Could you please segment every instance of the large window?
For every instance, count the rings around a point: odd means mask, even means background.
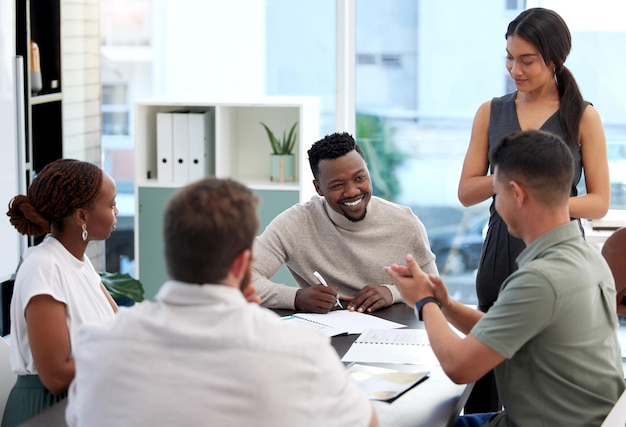
[[[452,295],[467,303],[476,303],[474,280],[487,220],[489,201],[470,208],[463,207],[457,199],[457,186],[475,112],[482,102],[515,89],[505,69],[505,33],[508,23],[526,7],[539,6],[555,9],[567,21],[573,36],[573,50],[566,63],[575,75],[585,98],[592,102],[602,116],[607,138],[612,192],[611,209],[626,209],[626,84],[616,76],[626,71],[626,59],[614,55],[626,41],[626,24],[589,18],[590,13],[603,17],[617,14],[621,3],[617,1],[601,3],[605,6],[591,13],[587,2],[580,1],[502,2],[483,0],[468,3],[424,2],[356,0],[356,129],[360,144],[378,146],[369,160],[371,169],[381,170],[374,177],[378,194],[411,207],[426,225],[440,272],[449,286]],[[394,58],[392,67],[382,58]],[[579,187],[584,191],[584,180]]]
[[[151,0],[101,0],[100,4],[101,42],[102,112],[102,155],[104,168],[117,182],[117,204],[119,211],[117,227],[106,242],[106,270],[134,274],[134,223],[135,206],[134,199],[133,104],[136,99],[152,95],[152,50],[153,28],[152,21],[155,2]]]
[[[336,83],[337,32],[343,32],[344,20],[336,28],[338,2],[355,3],[355,78],[347,83],[355,86],[355,132],[367,155],[377,195],[410,206],[426,225],[439,266],[455,297],[469,303],[475,302],[474,276],[488,214],[488,202],[469,208],[462,207],[457,198],[457,185],[474,114],[481,102],[514,89],[505,69],[505,26],[525,7],[542,6],[557,10],[567,22],[573,35],[573,50],[566,63],[575,74],[584,96],[599,110],[605,126],[609,153],[613,209],[626,209],[626,80],[626,56],[617,54],[626,43],[626,26],[620,15],[621,0],[606,0],[590,9],[588,1],[505,1],[479,0],[472,2],[445,1],[369,0],[208,0],[201,2],[190,0],[103,0],[103,76],[108,102],[102,109],[111,125],[104,144],[109,165],[129,165],[133,139],[132,118],[134,100],[154,95],[189,97],[196,96],[312,95],[320,98],[320,135],[339,130],[335,119],[336,105],[345,102],[342,82]],[[134,204],[124,213],[132,218]],[[122,20],[126,9],[130,15]]]
[[[129,105],[127,94],[127,85],[124,83],[113,83],[111,84],[103,83],[102,92],[102,119],[103,127],[102,131],[104,135],[129,135],[130,120]]]

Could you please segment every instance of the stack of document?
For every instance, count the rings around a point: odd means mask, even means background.
[[[382,363],[424,365],[439,365],[439,362],[431,348],[426,331],[422,329],[369,329],[360,335],[351,346],[341,360],[345,362]]]

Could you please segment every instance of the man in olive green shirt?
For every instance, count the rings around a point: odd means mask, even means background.
[[[568,202],[574,164],[570,151],[558,136],[539,131],[525,131],[506,137],[490,154],[490,162],[496,166],[493,181],[496,208],[507,225],[510,233],[524,241],[526,247],[517,259],[519,267],[503,284],[495,304],[485,313],[474,310],[450,298],[441,279],[425,273],[407,256],[408,267],[393,265],[386,268],[406,302],[415,306],[419,316],[423,318],[434,351],[447,375],[456,383],[472,383],[493,368],[504,411],[493,414],[471,414],[459,418],[456,426],[467,426],[470,418],[490,426],[599,426],[625,388],[618,338],[614,280],[607,265],[599,251],[586,243],[581,236],[577,223],[570,220]],[[468,336],[461,338],[450,329],[448,321]]]

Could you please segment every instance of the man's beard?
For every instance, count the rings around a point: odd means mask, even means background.
[[[365,210],[362,216],[358,218],[354,218],[349,216],[345,213],[344,212],[344,217],[346,217],[349,221],[354,222],[358,222],[362,221],[365,217],[367,213],[367,210]]]

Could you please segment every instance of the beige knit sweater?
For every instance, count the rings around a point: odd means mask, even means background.
[[[405,264],[405,254],[412,253],[424,272],[437,274],[434,256],[430,250],[425,227],[408,207],[395,204],[374,196],[370,200],[365,218],[358,222],[352,222],[329,207],[324,198],[316,195],[308,202],[296,204],[276,217],[256,240],[253,252],[254,259],[252,279],[264,307],[294,309],[295,295],[299,287],[306,287],[320,283],[313,275],[313,271],[318,270],[330,285],[336,286],[340,295],[352,296],[368,284],[385,285],[390,288],[395,303],[402,301],[399,292],[389,281],[388,275],[384,272],[383,267],[394,263]],[[296,282],[289,284],[278,284],[269,280],[279,269],[285,263]]]

